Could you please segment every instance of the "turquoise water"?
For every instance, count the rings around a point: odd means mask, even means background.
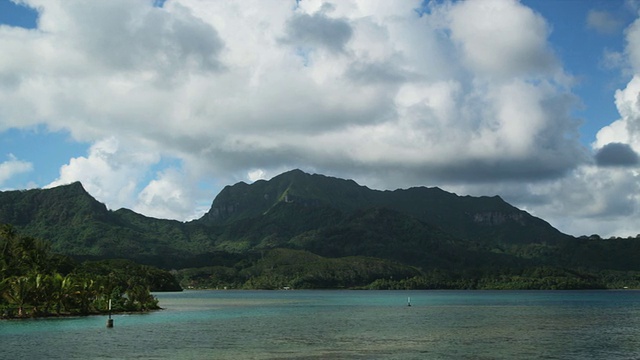
[[[297,291],[191,291],[156,294],[164,310],[148,314],[114,316],[115,328],[106,329],[106,315],[78,318],[0,321],[0,358],[5,359],[620,359],[640,359],[640,291],[347,291]],[[406,306],[410,296],[412,307]]]

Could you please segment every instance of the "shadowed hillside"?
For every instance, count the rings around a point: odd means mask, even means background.
[[[201,218],[187,223],[146,217],[126,209],[110,211],[86,192],[80,182],[51,189],[0,192],[0,223],[11,224],[22,233],[51,241],[53,251],[82,259],[101,259],[124,258],[169,269],[201,269],[181,272],[182,279],[193,286],[275,287],[292,283],[308,287],[364,286],[381,279],[397,279],[382,287],[479,287],[483,278],[491,289],[506,283],[520,288],[554,286],[520,281],[540,273],[570,287],[601,287],[614,282],[627,283],[640,282],[634,272],[640,270],[635,259],[640,253],[640,242],[628,239],[607,240],[577,239],[560,232],[546,222],[512,206],[497,196],[483,197],[460,196],[435,188],[420,187],[390,191],[371,190],[352,181],[292,170],[267,181],[261,180],[252,184],[240,183],[225,187],[215,198],[209,211]],[[350,263],[359,270],[356,276],[343,276]],[[608,274],[605,280],[593,273]],[[437,274],[434,279],[427,280],[427,274]],[[407,278],[418,278],[409,284]]]

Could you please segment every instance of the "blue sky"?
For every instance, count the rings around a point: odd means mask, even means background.
[[[37,25],[37,11],[27,7],[19,5],[9,0],[4,0],[0,2],[0,21],[4,24],[28,28],[35,28]]]
[[[581,140],[587,144],[594,141],[596,132],[619,116],[613,100],[615,90],[625,85],[628,79],[620,75],[619,69],[608,68],[602,55],[605,50],[620,52],[624,49],[623,31],[637,16],[625,1],[607,0],[530,0],[522,2],[544,16],[553,28],[549,38],[555,51],[568,70],[578,79],[573,92],[580,97],[583,107],[576,110],[576,115],[584,119],[584,124],[581,128]],[[619,24],[613,27],[611,33],[600,31],[589,25],[587,20],[591,11],[608,12]]]
[[[203,3],[190,0],[82,2],[48,0],[0,1],[0,50],[5,56],[0,62],[0,189],[42,188],[80,181],[91,194],[112,209],[126,207],[149,216],[185,220],[200,217],[223,186],[240,181],[250,182],[296,168],[354,180],[377,190],[433,185],[463,195],[498,195],[570,234],[633,235],[640,233],[636,220],[640,212],[638,156],[640,149],[640,106],[636,103],[640,64],[639,2],[631,0],[530,0],[330,2],[313,0],[224,2]]]
[[[1,154],[0,162],[7,160],[12,156],[18,159],[25,159],[32,164],[31,168],[38,171],[19,172],[0,185],[5,189],[19,189],[37,187],[41,187],[51,182],[58,177],[60,166],[66,163],[72,158],[86,154],[89,144],[73,141],[66,131],[51,132],[45,125],[24,128],[14,127],[8,129],[0,134]],[[37,28],[38,11],[26,6],[19,5],[9,0],[0,0],[0,24],[29,29]]]

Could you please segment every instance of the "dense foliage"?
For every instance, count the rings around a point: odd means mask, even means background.
[[[266,181],[228,186],[216,197],[209,211],[201,219],[185,222],[149,218],[126,209],[111,211],[94,199],[77,183],[50,189],[0,192],[0,222],[12,223],[23,235],[51,240],[51,250],[78,260],[100,260],[121,258],[177,272],[183,287],[279,288],[283,287],[306,288],[348,287],[352,288],[425,289],[437,288],[506,289],[640,288],[640,238],[602,239],[595,235],[576,238],[561,233],[546,222],[512,206],[498,197],[458,196],[440,189],[423,187],[391,191],[371,190],[354,182],[293,170]],[[94,263],[95,276],[105,276],[102,266],[127,267],[116,262]]]
[[[0,317],[29,317],[71,315],[83,315],[101,313],[108,311],[108,301],[112,300],[112,310],[116,312],[131,311],[144,311],[158,309],[157,300],[149,293],[154,285],[158,290],[179,288],[171,275],[166,272],[146,266],[141,266],[128,261],[104,262],[88,262],[78,265],[70,258],[52,253],[48,242],[30,237],[18,235],[12,227],[5,225],[0,228]]]
[[[346,288],[359,289],[392,290],[425,289],[463,289],[486,290],[490,289],[557,290],[624,288],[640,289],[640,271],[586,270],[573,270],[569,268],[547,265],[515,267],[453,268],[436,268],[426,271],[418,268],[383,259],[358,256],[335,258],[325,258],[306,251],[286,249],[275,249],[258,254],[252,254],[233,266],[213,266],[183,269],[177,272],[176,276],[184,288],[242,289],[281,289],[285,288],[300,289]]]
[[[340,258],[325,258],[306,251],[286,249],[274,249],[261,254],[249,260],[245,260],[234,267],[214,266],[210,267],[185,269],[178,272],[177,277],[185,288],[219,288],[270,289],[292,288],[301,289],[350,288],[359,287],[364,284],[368,284],[380,278],[391,279],[405,279],[419,275],[420,271],[412,267],[381,259],[357,256]]]

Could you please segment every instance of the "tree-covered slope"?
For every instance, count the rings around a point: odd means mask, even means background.
[[[197,274],[208,273],[209,279],[203,283],[271,287],[265,276],[277,276],[280,282],[306,278],[304,273],[335,266],[345,271],[346,264],[362,259],[378,268],[393,269],[394,275],[405,274],[407,268],[420,272],[420,279],[402,283],[377,283],[379,287],[415,286],[432,287],[445,284],[449,287],[478,287],[480,278],[489,279],[483,283],[496,287],[496,278],[532,288],[545,283],[520,279],[544,273],[569,287],[594,281],[589,272],[609,273],[607,283],[629,281],[620,272],[639,271],[640,242],[635,239],[597,240],[572,237],[561,233],[546,222],[510,205],[498,196],[484,197],[459,196],[436,188],[421,187],[388,191],[371,190],[352,181],[292,170],[267,181],[261,180],[252,184],[240,183],[225,187],[214,200],[210,210],[200,219],[188,222],[150,218],[126,209],[111,211],[88,194],[79,183],[48,189],[0,192],[0,223],[11,224],[23,234],[50,241],[55,252],[81,259],[104,259],[123,258],[168,269],[199,268]],[[265,261],[284,261],[295,258],[300,276],[285,276],[274,269],[285,271],[286,267],[264,267]],[[323,286],[347,278],[337,274],[329,276],[333,280],[304,282],[305,286]],[[363,281],[376,274],[360,272],[357,278]],[[301,259],[313,260],[313,267]]]
[[[10,224],[23,234],[51,241],[53,251],[63,254],[89,258],[117,258],[148,259],[154,262],[161,262],[163,258],[175,259],[190,257],[195,253],[206,251],[207,241],[202,239],[196,227],[191,232],[183,222],[150,218],[125,209],[111,211],[85,191],[81,184],[77,183],[48,189],[40,189],[0,192],[0,223]],[[192,237],[197,240],[191,241]]]
[[[512,206],[497,196],[491,197],[482,197],[460,196],[435,188],[421,187],[391,191],[380,191],[361,186],[353,181],[334,178],[316,174],[307,174],[299,170],[293,170],[275,177],[268,181],[259,181],[250,185],[243,183],[225,187],[215,199],[209,212],[198,221],[209,224],[226,224],[267,215],[277,205],[283,203],[292,203],[301,204],[307,207],[329,207],[347,214],[372,207],[389,208],[437,227],[456,237],[469,240],[486,242],[490,244],[509,243],[553,243],[570,237],[561,233],[546,222]]]
[[[199,221],[214,224],[228,224],[239,220],[251,218],[266,214],[276,205],[280,203],[296,203],[311,207],[323,206],[330,207],[343,212],[348,212],[374,204],[375,192],[350,180],[339,179],[316,174],[308,174],[298,170],[293,170],[277,176],[268,181],[262,180],[257,181],[250,185],[242,182],[226,187],[216,196],[210,209]]]

